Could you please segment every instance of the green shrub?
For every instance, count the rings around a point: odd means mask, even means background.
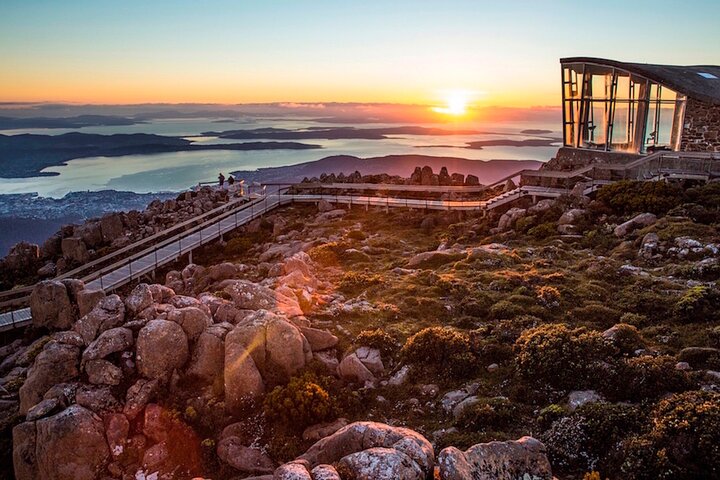
[[[711,321],[716,317],[716,313],[720,297],[715,289],[705,286],[696,286],[690,288],[680,297],[675,306],[675,314],[680,321],[687,322],[698,322]]]
[[[627,215],[646,212],[657,214],[663,214],[684,202],[685,196],[682,188],[670,183],[662,182],[622,181],[604,186],[597,192],[596,199],[609,208],[616,215]]]
[[[340,282],[338,289],[345,293],[356,293],[369,287],[383,283],[383,279],[380,275],[372,274],[365,272],[347,271],[343,276]]]
[[[652,479],[695,480],[720,478],[720,394],[713,392],[692,391],[675,395],[660,402],[651,414],[651,428],[647,433],[632,438],[623,445],[626,454],[621,471],[628,480],[648,480]]]
[[[536,287],[535,292],[538,300],[540,304],[546,307],[551,308],[559,306],[560,301],[561,297],[560,291],[556,288],[552,286],[539,286],[541,287]]]
[[[667,356],[652,357],[647,356],[621,360],[617,365],[617,368],[606,377],[603,390],[608,396],[617,400],[625,400],[636,401],[657,398],[668,392],[680,392],[692,388],[693,384],[687,373],[675,368],[676,361],[673,357]]]
[[[610,353],[610,348],[599,333],[582,328],[572,329],[563,324],[547,324],[525,331],[515,343],[516,362],[520,376],[529,381],[539,384],[546,384],[559,389],[579,389],[591,387],[597,383],[598,362],[606,359]]]
[[[479,431],[505,430],[518,420],[518,416],[520,411],[518,406],[509,400],[502,398],[491,398],[482,400],[463,409],[461,413],[455,422],[456,426],[470,430]]]
[[[366,239],[367,235],[363,232],[360,230],[352,230],[346,234],[347,238],[354,240],[358,240],[361,241]]]
[[[533,227],[529,229],[527,233],[532,237],[536,239],[541,240],[552,236],[557,235],[557,225],[553,222],[547,222]]]
[[[380,328],[373,330],[365,330],[360,332],[356,338],[355,343],[356,345],[365,346],[378,349],[384,358],[392,356],[396,353],[398,346],[396,339],[381,329]]]
[[[619,319],[621,315],[620,311],[607,306],[600,302],[589,302],[586,304],[572,310],[571,315],[574,320],[581,322],[599,326],[606,328],[616,323]]]
[[[330,396],[326,389],[321,386],[313,375],[305,375],[297,377],[293,377],[287,385],[275,387],[265,398],[263,406],[266,417],[272,420],[278,421],[285,425],[290,425],[299,430],[313,424],[328,420],[337,414],[337,406],[334,398]]]
[[[468,333],[449,328],[435,327],[430,327],[420,331],[408,339],[401,351],[401,357],[408,363],[426,369],[440,371],[456,378],[464,378],[477,371],[478,363],[476,354],[473,350]]]
[[[537,418],[537,422],[541,429],[546,429],[551,426],[551,424],[563,417],[567,415],[567,411],[562,405],[556,404],[551,404],[540,410]]]
[[[523,305],[507,300],[501,300],[490,307],[490,317],[497,320],[507,319],[511,319],[526,313],[526,309]]]
[[[644,342],[640,334],[635,326],[623,323],[619,323],[612,327],[614,333],[612,337],[609,341],[618,351],[621,355],[630,355],[644,346]]]

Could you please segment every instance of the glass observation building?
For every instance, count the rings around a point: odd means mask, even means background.
[[[717,143],[713,137],[706,138],[707,131],[718,131],[717,118],[720,111],[720,66],[676,66],[629,63],[587,57],[561,58],[562,78],[563,126],[564,147],[631,154],[645,154],[660,150],[716,150]],[[710,140],[711,146],[707,147],[706,140]]]

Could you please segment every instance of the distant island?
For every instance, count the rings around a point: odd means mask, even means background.
[[[250,142],[227,144],[196,144],[187,139],[149,134],[126,134],[104,135],[76,133],[69,133],[61,135],[40,135],[28,134],[8,136],[0,134],[0,178],[20,178],[40,176],[53,176],[59,174],[54,172],[41,172],[45,167],[61,165],[70,160],[79,158],[99,156],[113,157],[126,155],[205,150],[255,150],[288,149],[294,150],[323,148],[319,145],[291,142]]]
[[[468,142],[464,148],[473,149],[481,149],[484,147],[503,146],[524,147],[550,147],[557,143],[562,141],[561,139],[550,138],[546,139],[534,139],[518,140],[502,139],[488,140]]]
[[[521,134],[534,135],[542,135],[554,133],[550,130],[540,129],[525,129],[520,132]]]
[[[474,130],[455,130],[415,126],[402,126],[400,127],[366,128],[346,127],[313,127],[301,129],[264,128],[231,130],[219,132],[210,131],[201,133],[202,135],[213,136],[229,139],[272,139],[285,140],[318,139],[330,140],[339,139],[359,139],[378,140],[389,139],[388,135],[426,135],[430,136],[451,135],[471,135],[480,133]]]
[[[28,118],[0,117],[0,130],[39,128],[51,129],[62,128],[74,129],[95,126],[124,126],[137,124],[146,122],[125,117],[110,115],[90,115],[89,114],[70,117],[34,117]]]

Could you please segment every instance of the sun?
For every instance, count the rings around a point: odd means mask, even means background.
[[[438,107],[433,107],[432,110],[438,113],[455,116],[461,116],[467,113],[468,107],[471,101],[472,93],[465,90],[449,90],[442,92],[442,97],[446,105]]]

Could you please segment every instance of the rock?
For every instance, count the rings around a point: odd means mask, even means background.
[[[36,456],[37,452],[36,439],[36,422],[32,421],[28,421],[15,426],[12,431],[12,452],[14,472],[14,477],[7,471],[8,477],[20,480],[31,480],[40,479],[39,474],[37,460]]]
[[[217,449],[217,456],[224,462],[243,473],[250,474],[263,474],[273,472],[275,465],[271,458],[257,448],[244,446],[238,437],[234,436],[230,436],[221,440],[218,444]]]
[[[418,464],[410,457],[403,452],[393,448],[374,447],[345,456],[339,461],[337,470],[342,473],[344,478],[361,480],[382,479],[425,480],[427,477]]]
[[[410,367],[408,365],[404,365],[388,380],[388,384],[391,385],[396,386],[404,384],[407,380],[409,376],[410,371]]]
[[[186,362],[189,356],[187,337],[181,327],[174,322],[163,320],[153,320],[140,330],[137,340],[136,359],[139,373],[149,379],[167,379],[174,369],[180,369]]]
[[[313,357],[309,344],[298,328],[283,317],[264,310],[259,310],[247,318],[226,336],[226,350],[229,343],[238,343],[248,350],[257,368],[261,372],[264,379],[273,383],[285,383]]]
[[[91,289],[84,289],[77,293],[77,298],[78,312],[80,317],[84,316],[87,314],[106,296],[104,291],[99,289],[95,290]]]
[[[714,370],[720,368],[720,349],[708,347],[688,347],[681,350],[678,355],[678,360],[682,362],[687,362],[693,369],[712,369]]]
[[[342,428],[348,425],[348,420],[344,418],[339,418],[332,422],[327,422],[314,425],[308,427],[303,431],[302,438],[305,441],[312,441],[314,442],[333,434]]]
[[[322,213],[331,211],[335,209],[335,207],[326,200],[323,199],[318,202],[317,206],[319,214],[320,213]]]
[[[454,447],[449,447],[441,451],[438,457],[440,480],[552,480],[551,467],[546,455],[546,448],[539,440],[525,436],[516,441],[482,443],[473,446],[463,452]]]
[[[424,166],[421,170],[421,184],[424,185],[431,185],[432,183],[433,171],[431,167],[429,166]]]
[[[225,350],[223,339],[208,332],[203,332],[199,336],[195,345],[189,367],[186,374],[194,377],[204,384],[210,384],[223,373]]]
[[[461,253],[454,250],[442,250],[440,251],[434,251],[424,252],[415,255],[408,260],[407,266],[410,268],[417,268],[423,266],[435,266],[440,265],[461,259],[464,255]]]
[[[281,313],[289,317],[304,315],[297,300],[278,293],[266,287],[243,280],[234,280],[223,290],[230,295],[236,307],[240,309],[251,310],[266,310]]]
[[[82,264],[87,263],[90,259],[90,255],[86,246],[80,237],[68,237],[61,240],[61,248],[63,257],[69,261],[78,264]]]
[[[342,218],[347,212],[342,209],[335,209],[318,215],[315,219],[315,223],[322,224],[330,221],[334,219]]]
[[[470,186],[476,186],[480,185],[479,179],[476,175],[468,174],[466,177],[465,181],[465,185]]]
[[[123,375],[121,369],[106,360],[91,360],[85,363],[85,370],[88,376],[88,381],[92,384],[119,385]]]
[[[52,280],[45,280],[36,284],[30,296],[29,302],[32,316],[33,325],[37,327],[45,327],[50,329],[63,330],[70,329],[76,318],[74,308],[70,301],[68,292],[64,284],[58,281]]]
[[[149,307],[153,302],[152,292],[148,284],[142,283],[137,285],[125,299],[125,305],[128,311],[133,315],[135,315]]]
[[[577,225],[579,221],[583,219],[586,215],[586,210],[582,209],[570,209],[562,214],[558,221],[558,225]]]
[[[110,243],[115,239],[123,235],[123,229],[122,214],[118,213],[109,213],[100,218],[100,225],[103,241]]]
[[[43,279],[53,277],[57,274],[57,265],[53,262],[48,262],[37,270],[37,276]]]
[[[106,416],[105,421],[105,432],[110,452],[113,457],[118,457],[124,452],[130,429],[130,425],[126,416],[121,413],[113,413]]]
[[[103,359],[114,353],[126,350],[132,346],[134,342],[132,332],[129,328],[119,327],[107,330],[100,334],[97,339],[92,342],[83,353],[82,357],[83,363],[92,360]]]
[[[688,362],[677,362],[675,366],[676,371],[677,370],[684,371],[688,371],[692,370],[692,368]]]
[[[363,346],[356,350],[355,354],[366,368],[376,375],[381,375],[384,371],[384,366],[381,359],[381,355],[378,349]]]
[[[660,240],[658,235],[653,232],[649,232],[643,237],[640,248],[637,255],[643,258],[649,259],[658,253]]]
[[[173,310],[168,313],[168,320],[175,322],[181,326],[189,341],[194,342],[206,328],[213,324],[212,318],[200,308],[196,307],[187,307]]]
[[[468,408],[479,403],[481,399],[475,395],[470,395],[460,401],[454,406],[452,410],[454,419],[458,420],[464,411]]]
[[[58,409],[60,406],[60,401],[56,398],[49,398],[41,401],[37,404],[28,410],[26,417],[26,421],[33,421],[46,416]]]
[[[550,210],[554,206],[556,201],[553,199],[544,199],[539,201],[535,204],[531,206],[527,210],[527,215],[537,215],[544,212]]]
[[[279,467],[274,471],[273,478],[279,480],[313,480],[305,464],[295,461],[283,465]]]
[[[27,478],[39,478],[51,480],[94,480],[100,477],[109,458],[109,452],[101,419],[85,408],[74,405],[56,415],[38,420],[35,424],[35,460],[37,476]],[[26,471],[20,461],[14,456],[16,471]],[[28,439],[17,438],[18,443],[25,444],[31,443]],[[29,428],[18,429],[18,437],[24,436],[19,432],[26,432]],[[15,443],[16,432],[13,433]],[[18,479],[24,478],[18,475]]]
[[[224,362],[224,381],[226,409],[231,412],[239,410],[245,405],[248,400],[256,400],[264,394],[265,386],[261,375],[249,351],[242,342],[234,340],[231,331],[226,338]]]
[[[614,228],[614,233],[616,237],[623,237],[628,235],[637,229],[646,227],[653,224],[657,221],[657,217],[651,213],[644,213],[638,215]]]
[[[334,335],[327,331],[308,327],[300,327],[300,331],[308,341],[313,352],[321,350],[325,350],[336,346],[338,342],[338,338]]]
[[[19,390],[20,404],[20,413],[24,414],[41,400],[49,388],[56,384],[71,380],[79,376],[78,363],[80,351],[78,347],[54,342],[49,342],[37,357],[33,365],[29,370],[27,379]]]
[[[568,398],[568,405],[571,411],[573,411],[579,407],[585,404],[589,403],[593,403],[604,402],[604,398],[597,392],[593,390],[585,390],[583,391],[573,391],[569,393]]]
[[[490,373],[496,372],[499,368],[499,365],[496,363],[492,363],[486,367],[486,370]]]
[[[118,295],[112,294],[100,300],[94,308],[87,314],[78,320],[73,328],[76,331],[82,336],[86,344],[90,344],[98,335],[107,330],[118,327],[124,323],[125,319],[125,307],[122,301]]]
[[[30,269],[35,268],[40,257],[40,250],[38,245],[22,241],[13,246],[3,260],[4,267],[13,272],[24,273]]]
[[[337,368],[339,364],[336,354],[335,349],[331,350],[317,352],[313,352],[313,359],[317,361],[320,365],[324,367],[326,372],[333,375],[337,375]]]
[[[147,404],[154,398],[157,393],[159,382],[155,380],[138,379],[128,390],[126,394],[126,401],[123,410],[124,415],[130,420],[134,420],[140,412],[142,412]]]
[[[374,380],[374,376],[370,370],[365,366],[354,352],[343,359],[338,366],[337,371],[338,375],[343,379],[347,381],[363,384],[368,381]]]
[[[142,464],[146,471],[155,473],[163,471],[165,466],[170,459],[170,451],[167,442],[164,441],[153,445],[146,450],[143,455]]]
[[[109,386],[84,385],[79,387],[75,395],[75,400],[77,404],[86,408],[96,413],[103,415],[118,411],[122,406],[112,393]]]
[[[434,455],[432,445],[421,435],[409,429],[391,426],[374,422],[356,422],[342,428],[335,433],[318,441],[304,454],[298,459],[306,461],[313,467],[322,464],[331,464],[340,461],[352,472],[359,473],[363,467],[371,468],[373,458],[377,458],[378,462],[393,468],[400,468],[396,458],[389,458],[392,452],[405,454],[396,456],[403,459],[402,463],[411,471],[416,471],[412,464],[421,472],[421,476],[408,478],[431,478],[434,465]],[[391,450],[381,452],[376,456],[369,454],[344,462],[344,457],[373,448],[381,448]],[[406,478],[392,476],[359,476],[342,478]],[[411,462],[404,461],[406,456]]]
[[[498,227],[499,231],[503,232],[509,230],[513,228],[516,221],[526,215],[526,210],[521,208],[511,208],[501,216],[498,222]]]
[[[312,480],[341,480],[341,478],[337,471],[333,466],[329,465],[319,465],[314,468],[311,471]]]

